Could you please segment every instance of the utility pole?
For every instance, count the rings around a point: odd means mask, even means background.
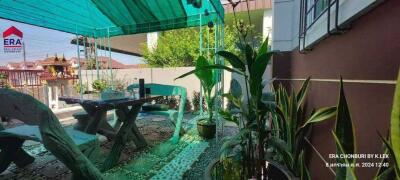
[[[25,44],[26,43],[22,42],[23,50],[23,58],[25,69],[26,67],[26,55],[25,48]]]

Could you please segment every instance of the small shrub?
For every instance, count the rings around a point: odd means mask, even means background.
[[[188,112],[192,111],[192,107],[191,103],[189,99],[186,99],[185,107],[185,111]]]
[[[101,80],[97,80],[93,81],[92,86],[93,89],[97,92],[101,92],[107,88],[108,86],[108,84],[106,80],[100,79]]]
[[[156,100],[156,104],[163,104],[168,105],[170,109],[177,109],[178,107],[178,101],[176,97],[172,96],[167,96],[169,97],[166,97],[159,99]]]
[[[74,89],[77,93],[81,93],[81,89],[83,94],[85,91],[86,93],[87,89],[86,86],[82,85],[78,83],[74,85]]]
[[[192,97],[193,111],[195,111],[196,112],[200,110],[200,92],[193,91],[193,99]],[[203,96],[203,101],[202,106],[203,104],[203,110],[206,111],[207,109],[205,99]]]

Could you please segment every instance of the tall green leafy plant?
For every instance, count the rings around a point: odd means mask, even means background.
[[[221,69],[236,73],[242,76],[245,80],[245,91],[244,102],[230,94],[223,95],[241,109],[241,128],[240,132],[236,137],[239,139],[232,138],[231,141],[227,141],[223,147],[232,147],[241,144],[242,146],[240,159],[243,165],[243,170],[244,178],[247,178],[255,176],[260,177],[262,176],[262,172],[266,172],[265,162],[265,150],[264,145],[268,134],[267,119],[273,109],[270,105],[274,103],[266,103],[263,99],[263,94],[262,92],[265,85],[263,82],[263,75],[273,53],[268,51],[268,37],[258,50],[254,48],[249,44],[245,43],[242,47],[246,47],[241,49],[243,54],[242,56],[238,56],[231,52],[225,51],[219,51],[217,54],[225,58],[234,68],[222,65],[215,65],[205,66],[202,68],[194,71],[199,71],[203,69]],[[264,95],[268,97],[272,95]]]
[[[182,75],[175,79],[179,79],[187,76],[193,74],[200,80],[203,90],[206,103],[208,112],[208,122],[210,123],[214,123],[213,114],[214,108],[214,104],[215,96],[213,95],[213,91],[214,87],[217,83],[216,72],[216,70],[208,68],[204,68],[212,65],[205,57],[201,56],[200,55],[196,62],[196,65],[194,70],[189,72]]]
[[[225,58],[234,68],[217,64],[210,64],[203,57],[199,57],[195,70],[188,72],[177,78],[181,78],[194,73],[200,79],[207,99],[208,95],[209,112],[213,111],[211,106],[213,98],[210,97],[212,87],[215,83],[211,78],[214,74],[215,70],[220,69],[236,73],[242,76],[245,80],[245,87],[246,91],[245,98],[247,99],[247,103],[242,103],[240,99],[231,95],[224,95],[232,102],[236,102],[241,109],[243,129],[242,133],[242,141],[244,146],[241,159],[245,167],[243,167],[246,178],[252,177],[254,175],[261,177],[262,172],[266,172],[264,160],[265,150],[264,145],[268,129],[266,125],[266,118],[273,108],[270,107],[262,101],[262,92],[265,84],[263,82],[263,75],[273,53],[268,51],[268,37],[258,50],[247,44],[241,46],[245,49],[242,49],[243,56],[238,56],[232,52],[224,51],[220,51],[216,54]]]
[[[277,106],[276,110],[277,114],[276,119],[273,124],[273,131],[276,132],[268,141],[267,146],[276,150],[280,156],[280,160],[294,175],[303,179],[310,179],[309,173],[305,163],[305,136],[306,138],[312,125],[329,119],[334,116],[336,112],[336,106],[322,108],[312,111],[309,116],[304,116],[304,103],[307,95],[310,79],[308,77],[301,87],[300,89],[296,94],[294,89],[287,91],[285,87],[280,83],[275,89]]]

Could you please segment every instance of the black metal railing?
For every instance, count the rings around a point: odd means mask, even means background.
[[[339,12],[339,0],[301,0],[300,5],[300,11],[299,34],[299,52],[303,53],[312,49],[306,47],[306,39],[307,33],[320,18],[325,14],[327,14],[327,35],[336,34],[343,31],[339,26],[338,22]],[[335,26],[331,31],[331,12],[334,5],[335,7],[334,19],[335,21]]]

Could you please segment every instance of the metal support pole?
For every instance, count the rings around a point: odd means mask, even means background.
[[[98,54],[97,47],[97,38],[98,37],[94,38],[94,43],[95,49],[94,47],[95,53],[95,58],[96,66],[96,70],[97,80],[98,80],[100,79],[99,70]]]
[[[79,42],[79,38],[77,34],[76,33],[77,47],[77,56],[78,70],[79,86],[79,91],[81,99],[83,97],[83,93],[82,90],[83,92],[82,84],[81,69],[80,54]]]
[[[111,78],[112,78],[112,89],[114,89],[113,74],[112,69],[112,65],[111,50],[110,36],[110,32],[109,28],[107,28],[108,46],[109,57],[108,66]]]
[[[87,49],[86,45],[87,43],[87,37],[84,37],[83,40],[84,53],[85,61],[86,61],[85,63],[86,67],[87,67],[88,60]],[[89,90],[89,84],[88,86],[89,81],[88,76],[88,68],[86,68],[85,73],[86,81],[86,90]]]
[[[199,35],[200,40],[198,41],[200,41],[199,45],[200,51],[200,56],[204,54],[202,53],[203,49],[203,42],[202,25],[202,15],[201,13],[199,14],[200,18],[200,23],[199,27],[200,27],[199,31],[200,31]],[[200,115],[203,115],[203,97],[202,86],[200,82],[200,90],[199,99],[200,111]]]

